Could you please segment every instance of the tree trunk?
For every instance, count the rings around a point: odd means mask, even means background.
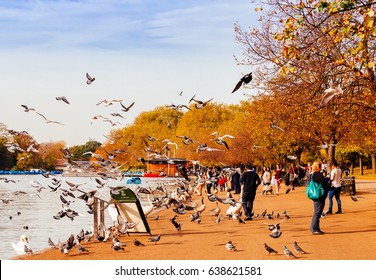
[[[331,172],[331,168],[332,164],[335,159],[335,145],[338,143],[333,143],[335,142],[329,144],[333,144],[334,145],[329,145],[329,146],[327,150],[327,159],[326,157],[327,163],[327,170],[329,174]]]
[[[363,155],[360,155],[359,157],[359,161],[360,175],[364,175],[363,168]]]
[[[351,162],[350,169],[350,174],[353,175],[354,173],[354,164],[355,163]]]
[[[372,166],[372,174],[375,175],[376,173],[376,154],[372,153],[374,154],[371,154]]]

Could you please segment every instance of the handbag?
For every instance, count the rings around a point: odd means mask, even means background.
[[[312,200],[317,200],[321,198],[324,194],[324,190],[322,184],[313,181],[313,179],[312,177],[307,187],[306,188],[306,195]],[[312,176],[313,178],[313,175]]]

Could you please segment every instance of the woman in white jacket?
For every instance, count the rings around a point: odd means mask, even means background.
[[[262,195],[267,194],[268,192],[272,193],[271,178],[270,168],[267,167],[264,172],[262,176],[262,180],[263,188]]]

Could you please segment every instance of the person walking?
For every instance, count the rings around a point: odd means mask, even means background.
[[[282,171],[279,164],[278,165],[277,163],[274,177],[275,181],[275,191],[276,195],[279,195],[279,191],[281,187],[282,177],[283,179]]]
[[[252,165],[248,163],[246,171],[241,175],[240,182],[242,185],[242,195],[241,202],[242,200],[242,205],[245,215],[245,220],[252,220],[252,216],[253,204],[258,186],[261,184],[261,180],[259,176],[256,172],[252,170]]]
[[[329,204],[329,208],[326,214],[332,214],[333,202],[333,196],[335,197],[337,204],[338,211],[334,213],[338,214],[342,214],[341,199],[340,200],[341,188],[342,190],[341,185],[342,172],[338,165],[337,161],[335,159],[332,164],[332,168],[330,176],[331,186],[329,189],[328,196]]]
[[[298,169],[294,162],[292,163],[289,170],[289,178],[291,189],[294,190],[297,185],[298,181]]]
[[[271,175],[269,167],[266,167],[262,176],[263,189],[261,194],[263,195],[269,194],[267,193],[272,192],[271,183]]]
[[[240,168],[236,168],[234,172],[232,173],[231,178],[231,187],[234,191],[234,194],[240,194]]]
[[[320,219],[324,209],[325,205],[326,198],[328,193],[328,186],[329,178],[324,176],[322,172],[322,165],[321,161],[315,161],[312,165],[312,173],[309,180],[313,180],[315,182],[322,184],[322,186],[324,190],[324,195],[318,199],[313,201],[314,210],[311,222],[310,229],[313,235],[321,235],[325,233],[320,229]]]

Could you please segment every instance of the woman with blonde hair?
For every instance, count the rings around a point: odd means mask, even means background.
[[[320,229],[320,219],[324,209],[325,205],[325,203],[329,188],[328,184],[329,180],[329,178],[324,176],[321,171],[322,169],[322,162],[320,161],[315,161],[312,165],[312,173],[310,176],[310,180],[312,180],[315,182],[322,184],[322,186],[324,190],[324,195],[318,199],[317,200],[313,200],[314,206],[314,210],[310,227],[312,234],[317,235],[321,235],[325,233]]]

